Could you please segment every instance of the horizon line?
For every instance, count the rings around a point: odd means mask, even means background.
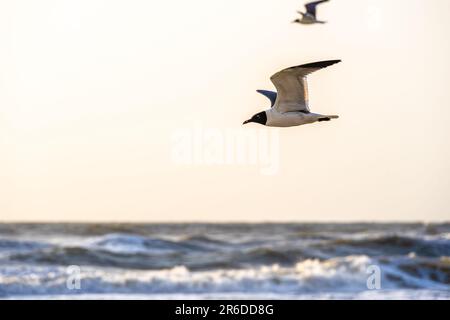
[[[280,225],[285,224],[334,224],[338,225],[349,224],[372,224],[376,225],[385,224],[425,224],[423,225],[432,224],[450,224],[450,220],[422,221],[415,220],[405,221],[400,221],[396,220],[390,221],[383,220],[377,221],[330,221],[263,221],[256,222],[246,221],[180,221],[106,221],[49,221],[31,221],[0,221],[0,225],[11,224],[86,224],[102,224],[107,225],[120,224],[127,225],[148,224],[148,225],[152,224],[156,225],[159,224],[174,225],[179,224],[202,225],[235,225],[239,224],[244,225],[263,225],[276,224]]]

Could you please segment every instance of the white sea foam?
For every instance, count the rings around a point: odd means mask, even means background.
[[[242,294],[255,297],[259,294],[281,296],[315,296],[319,298],[329,295],[334,297],[349,296],[356,298],[360,295],[371,295],[366,292],[367,267],[376,262],[366,256],[351,256],[342,258],[335,258],[324,261],[314,260],[306,260],[298,263],[292,267],[284,267],[277,265],[266,266],[254,268],[226,270],[222,269],[206,271],[191,271],[182,266],[161,270],[126,270],[106,268],[81,267],[81,291],[70,291],[65,287],[67,276],[66,269],[61,267],[29,266],[7,266],[0,271],[0,294],[4,297],[34,294],[62,296],[74,294],[104,294],[109,295],[113,294],[172,295],[176,294],[191,295],[229,295]],[[413,280],[393,265],[383,267],[387,273],[383,277],[383,289],[390,291],[401,289],[398,282],[388,280],[387,275],[392,275],[412,281]],[[418,289],[437,290],[441,292],[449,292],[448,287],[424,280],[421,282],[416,279],[415,285]]]
[[[0,224],[0,257],[0,298],[32,297],[73,298],[125,298],[129,297],[160,298],[234,298],[327,299],[368,298],[372,299],[421,298],[450,298],[450,255],[449,226],[442,225],[429,229],[416,225],[220,225],[213,226],[197,225],[138,225],[134,226],[72,225],[13,226]],[[71,265],[79,265],[81,290],[69,290],[67,286],[69,274],[67,268]],[[367,285],[369,267],[379,267],[381,290],[369,291]]]

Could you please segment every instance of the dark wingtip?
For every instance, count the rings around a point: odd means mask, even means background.
[[[343,60],[329,60],[325,61],[322,61],[305,64],[299,66],[297,67],[306,68],[325,68],[327,67],[341,62]]]

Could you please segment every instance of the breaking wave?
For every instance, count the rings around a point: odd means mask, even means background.
[[[381,282],[383,290],[399,290],[415,297],[420,293],[431,290],[439,293],[439,297],[450,298],[450,227],[446,225],[435,226],[407,225],[370,226],[364,225],[228,225],[219,226],[191,225],[177,225],[97,226],[68,226],[64,225],[20,226],[0,225],[0,297],[17,297],[33,295],[68,296],[91,294],[109,295],[116,294],[229,295],[245,294],[250,297],[265,294],[271,297],[295,297],[307,295],[311,297],[337,297],[341,294],[355,295],[367,292],[368,267],[375,265],[381,269]],[[69,276],[67,267],[73,265],[80,266],[81,290],[68,290],[66,283]]]
[[[77,291],[67,289],[68,269],[61,267],[27,266],[8,266],[0,271],[0,295],[7,296],[42,294],[64,295],[71,294],[124,294],[128,293],[139,294],[157,294],[183,293],[187,294],[216,293],[244,293],[249,294],[263,292],[283,294],[308,294],[324,292],[361,292],[366,290],[367,268],[374,263],[381,266],[385,271],[382,280],[384,289],[397,289],[404,288],[448,291],[450,283],[450,260],[442,260],[434,262],[423,260],[417,262],[414,257],[391,261],[375,261],[367,256],[351,256],[342,258],[335,258],[323,261],[312,259],[308,259],[289,267],[274,265],[243,269],[218,269],[206,271],[192,271],[183,266],[159,270],[123,270],[103,268],[82,267],[80,277],[81,289]]]

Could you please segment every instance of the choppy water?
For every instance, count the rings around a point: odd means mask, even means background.
[[[425,299],[450,299],[450,224],[431,225],[415,224],[237,224],[214,225],[194,224],[142,224],[138,225],[118,224],[0,224],[0,298],[169,298],[324,299]],[[382,290],[367,290],[367,268],[373,265],[380,266]],[[81,290],[70,290],[67,286],[68,278],[70,285],[72,279],[80,279]],[[79,277],[70,278],[72,264],[80,267]]]

